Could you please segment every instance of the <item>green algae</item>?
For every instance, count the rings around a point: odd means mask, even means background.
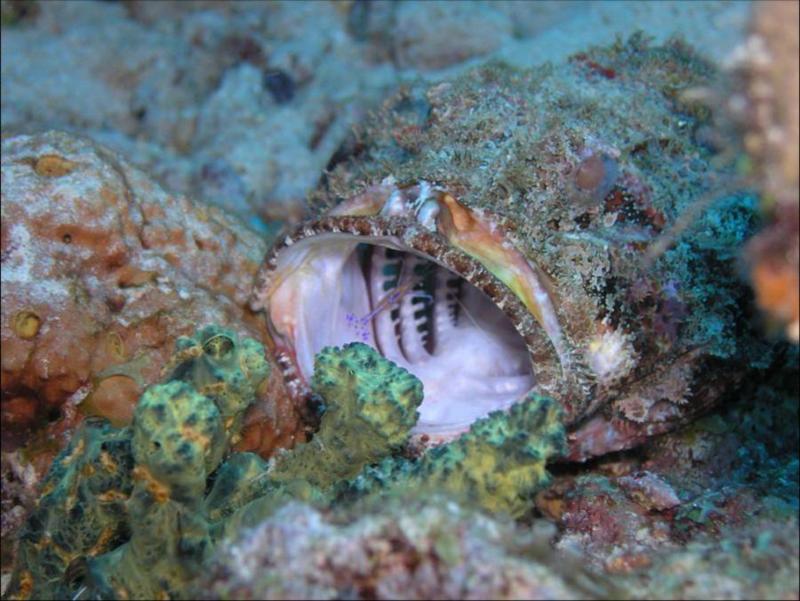
[[[234,332],[211,325],[177,341],[175,354],[165,368],[168,380],[147,389],[138,402],[131,427],[115,428],[103,420],[86,419],[66,449],[55,459],[46,478],[39,503],[21,532],[18,562],[6,595],[10,598],[53,598],[89,596],[108,598],[155,598],[178,596],[186,582],[194,577],[213,546],[204,499],[208,476],[217,469],[238,433],[244,410],[254,401],[256,391],[270,371],[261,345],[253,339],[240,340]]]
[[[324,399],[326,406],[319,429],[310,442],[278,457],[270,471],[269,477],[274,480],[302,479],[317,487],[327,488],[339,481],[354,477],[364,466],[375,462],[398,448],[405,443],[418,417],[417,409],[423,398],[422,384],[416,377],[384,358],[374,349],[362,343],[351,343],[339,349],[329,347],[322,350],[316,357],[312,389]]]
[[[342,487],[342,494],[362,495],[378,491],[392,493],[393,489],[416,490],[422,493],[441,491],[460,501],[492,513],[504,513],[518,518],[531,507],[533,495],[549,483],[550,478],[545,468],[547,460],[565,452],[566,442],[560,406],[551,399],[532,394],[515,404],[507,411],[497,411],[473,423],[469,431],[451,443],[433,448],[417,460],[390,458],[375,466],[370,466],[350,482]]]

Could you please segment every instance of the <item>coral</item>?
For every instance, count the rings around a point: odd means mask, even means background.
[[[136,466],[132,472],[134,484],[128,507],[131,536],[129,541],[110,552],[88,562],[86,579],[83,584],[94,594],[102,597],[153,598],[173,597],[186,583],[196,576],[211,547],[208,522],[202,507],[207,476],[217,468],[227,447],[221,414],[213,400],[201,394],[186,382],[174,381],[149,387],[137,405],[132,428],[132,449]]]
[[[251,338],[240,339],[233,331],[214,325],[199,329],[193,336],[178,338],[174,355],[163,368],[168,381],[148,387],[137,403],[132,425],[116,429],[96,418],[88,419],[52,466],[45,481],[40,502],[22,530],[17,567],[10,590],[13,597],[59,596],[84,587],[103,597],[154,598],[177,591],[197,572],[212,544],[205,494],[209,475],[216,471],[238,434],[242,415],[269,374],[263,347]]]
[[[54,539],[33,536],[22,541],[24,563],[14,575],[11,597],[31,595],[148,598],[196,596],[353,598],[433,597],[606,597],[630,590],[633,598],[656,596],[663,590],[682,591],[674,596],[694,597],[707,590],[783,590],[791,565],[778,557],[793,544],[780,530],[797,491],[788,486],[758,512],[755,497],[734,480],[722,480],[716,489],[692,472],[706,469],[713,456],[746,458],[736,477],[743,483],[796,480],[797,464],[775,464],[754,481],[753,470],[765,469],[756,443],[748,442],[738,454],[712,449],[704,455],[698,442],[679,445],[680,456],[668,443],[651,443],[642,459],[610,458],[592,474],[558,476],[550,488],[544,462],[564,452],[563,414],[555,401],[533,395],[510,409],[476,421],[468,433],[415,459],[396,454],[413,424],[420,393],[418,381],[361,343],[327,349],[317,357],[316,390],[326,408],[313,441],[266,461],[252,453],[233,453],[220,465],[229,438],[215,397],[198,394],[194,384],[204,385],[197,349],[209,354],[209,361],[244,352],[245,344],[211,326],[176,344],[176,358],[164,372],[173,379],[148,389],[138,405],[133,426],[118,430],[89,421],[47,479],[56,487],[42,498]],[[69,486],[79,491],[97,481],[83,449],[111,439],[121,441],[128,468],[122,475],[124,495],[102,495],[121,502],[113,519],[93,510],[94,496],[88,500],[92,526],[103,516],[106,534],[73,539],[80,545],[39,554],[79,526],[52,497]],[[530,525],[533,494],[538,508],[561,527],[555,552],[548,543],[554,532]],[[727,417],[750,437],[771,436],[765,417]],[[723,563],[700,561],[695,578],[688,578],[682,565],[732,546],[740,550]],[[754,532],[766,528],[753,553],[745,537],[724,530],[739,523]],[[725,438],[731,426],[697,423],[694,431]],[[768,589],[753,570],[760,565],[782,580]],[[324,477],[310,462],[311,449],[337,477]],[[25,528],[35,531],[43,515],[38,510]],[[378,441],[365,446],[364,429]],[[716,532],[727,536],[722,542],[706,538]],[[514,527],[506,517],[527,517]],[[781,382],[787,393],[794,385],[787,379]],[[355,466],[345,470],[343,458],[349,458]],[[230,362],[229,370],[237,373],[239,362]],[[766,398],[760,404],[774,407],[774,399]],[[692,536],[690,546],[675,546]],[[612,582],[597,569],[615,575]]]
[[[421,458],[411,484],[415,483],[426,489],[446,491],[493,513],[507,513],[517,518],[529,509],[533,494],[548,484],[549,480],[545,467],[547,460],[566,452],[565,438],[562,420],[563,413],[558,403],[550,399],[532,394],[515,404],[506,412],[495,412],[473,424],[469,431],[453,442],[433,449]]]
[[[218,523],[227,518],[237,510],[243,507],[263,493],[263,484],[268,467],[268,463],[256,454],[244,452],[245,453],[233,453],[223,464],[214,476],[213,484],[205,499],[205,506],[209,519],[213,523]]]
[[[264,479],[265,494],[285,493],[284,485],[295,486],[293,495],[306,500],[319,499],[322,492],[333,487],[330,498],[392,493],[398,490],[443,491],[492,513],[507,513],[516,517],[530,508],[532,495],[547,484],[546,461],[566,450],[561,407],[552,400],[534,394],[515,404],[506,412],[499,411],[474,423],[469,431],[451,443],[434,448],[415,461],[392,456],[406,441],[418,415],[416,409],[422,398],[422,386],[418,379],[381,356],[376,350],[362,343],[352,343],[340,348],[327,348],[317,355],[313,383],[314,391],[322,398],[325,407],[319,428],[310,442],[276,456]],[[267,513],[275,506],[270,503]]]
[[[498,413],[475,423],[468,434],[413,461],[396,458],[395,478],[380,487],[368,467],[391,456],[407,441],[422,398],[421,382],[360,342],[325,350],[316,357],[314,388],[325,404],[319,430],[311,441],[275,457],[269,465],[253,453],[235,453],[220,467],[233,433],[225,428],[226,422],[242,412],[266,374],[260,345],[238,340],[231,332],[211,325],[177,341],[175,356],[165,367],[166,382],[149,387],[138,402],[131,426],[116,430],[107,424],[75,440],[47,477],[60,497],[66,487],[97,487],[84,466],[93,462],[106,437],[123,440],[127,460],[123,468],[118,457],[112,462],[126,486],[114,497],[116,514],[96,528],[99,518],[78,524],[66,519],[57,524],[63,529],[91,524],[90,540],[76,539],[68,554],[56,555],[58,562],[34,551],[42,542],[32,535],[24,540],[12,592],[21,598],[30,594],[24,582],[33,581],[33,593],[55,594],[63,590],[88,590],[90,595],[143,598],[174,596],[199,574],[216,541],[235,536],[245,527],[254,527],[294,499],[329,507],[337,498],[352,499],[356,489],[387,500],[409,489],[424,494],[440,490],[484,510],[520,515],[529,507],[532,493],[546,483],[545,460],[561,450],[564,436],[557,403],[533,396],[504,414]],[[35,512],[27,527],[41,523],[43,511],[49,520],[62,520],[64,500],[50,509],[49,500]],[[347,483],[365,468],[373,486]],[[79,497],[78,502],[91,508],[98,498]],[[104,481],[98,492],[101,500],[109,486]],[[208,478],[213,474],[213,484],[206,495]],[[93,436],[87,454],[85,436]],[[65,477],[64,465],[72,469]]]
[[[152,386],[145,391],[138,403],[133,424],[132,448],[136,465],[134,478],[145,483],[156,500],[162,501],[165,496],[182,503],[193,504],[204,495],[206,477],[218,466],[226,449],[225,433],[219,409],[212,399],[202,394],[186,382],[175,381]]]
[[[196,577],[212,548],[211,517],[205,498],[208,477],[216,470],[238,434],[242,415],[269,373],[262,346],[253,339],[240,340],[232,331],[213,325],[198,330],[192,337],[178,338],[174,357],[163,369],[169,381],[149,388],[138,402],[132,428],[132,448],[136,466],[132,473],[135,483],[129,504],[130,541],[89,563],[85,586],[100,596],[124,596],[136,598],[158,598],[165,595],[174,596]],[[245,469],[244,477],[251,476]]]
[[[162,370],[162,374],[171,379],[186,381],[201,394],[212,398],[220,412],[226,434],[231,444],[239,442],[243,417],[246,409],[259,395],[259,387],[266,383],[271,371],[270,366],[265,357],[263,346],[252,338],[240,339],[234,331],[213,324],[197,331],[193,337],[179,337],[176,342],[176,351]]]
[[[419,380],[383,357],[371,347],[361,343],[352,343],[340,348],[325,348],[316,356],[313,383],[313,390],[324,399],[325,407],[319,430],[310,442],[278,456],[268,475],[275,480],[302,479],[317,487],[326,488],[338,481],[355,476],[363,466],[373,463],[405,443],[418,417],[417,408],[422,401],[423,391]]]
[[[505,513],[517,518],[530,509],[533,495],[549,483],[549,476],[545,470],[546,462],[565,451],[565,438],[561,407],[551,399],[532,394],[511,407],[507,412],[498,411],[474,422],[469,431],[450,443],[430,449],[418,459],[388,458],[374,466],[368,466],[354,479],[342,487],[342,496],[410,490],[446,492],[461,502],[478,507],[491,513]]]
[[[101,420],[87,420],[77,431],[69,444],[54,461],[43,483],[36,508],[20,531],[16,570],[7,591],[12,598],[52,598],[65,596],[74,583],[70,581],[72,574],[79,577],[87,558],[109,551],[129,537],[128,510],[127,503],[133,488],[132,470],[134,463],[129,429],[116,429]]]
[[[398,451],[406,442],[418,416],[417,408],[422,399],[422,385],[415,377],[379,355],[374,349],[362,343],[352,343],[340,348],[326,348],[315,357],[314,390],[321,400],[323,413],[317,430],[310,441],[276,455],[269,465],[250,453],[235,453],[219,471],[206,501],[210,518],[216,523],[218,536],[235,533],[243,527],[253,527],[292,499],[328,506],[335,502],[347,480],[355,476],[364,468]]]

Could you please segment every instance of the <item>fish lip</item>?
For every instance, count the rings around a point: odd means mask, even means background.
[[[547,333],[519,298],[479,261],[454,246],[441,234],[423,226],[415,219],[403,216],[359,215],[329,215],[301,224],[296,227],[273,246],[261,266],[251,303],[253,310],[266,310],[268,329],[272,338],[273,349],[291,394],[297,398],[306,397],[310,394],[309,385],[302,376],[291,344],[279,334],[269,315],[269,299],[278,282],[278,257],[282,251],[307,238],[325,235],[346,238],[362,238],[366,242],[379,239],[395,238],[402,246],[450,270],[466,280],[487,296],[507,316],[526,345],[535,383],[530,391],[567,401],[565,392],[571,389],[564,384],[573,379],[561,361]],[[451,435],[446,432],[434,433],[449,438],[456,436],[462,432],[458,430]]]

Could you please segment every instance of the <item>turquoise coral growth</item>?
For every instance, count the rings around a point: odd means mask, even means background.
[[[228,517],[236,510],[242,507],[263,493],[268,462],[256,454],[248,452],[232,453],[228,460],[222,465],[215,475],[213,484],[205,500],[205,508],[210,521],[217,524]]]
[[[212,400],[198,392],[187,383],[174,381],[153,386],[146,390],[138,403],[134,417],[132,446],[139,479],[148,480],[165,489],[162,493],[173,499],[185,503],[193,503],[204,495],[205,479],[220,463],[226,448],[224,432],[220,412]]]
[[[326,348],[317,356],[312,386],[326,407],[314,439],[267,462],[253,453],[234,453],[223,462],[244,411],[267,373],[261,346],[212,326],[178,342],[175,357],[165,369],[169,381],[150,387],[138,402],[132,426],[120,429],[89,423],[54,464],[41,505],[30,521],[10,595],[15,598],[81,596],[108,598],[178,598],[199,575],[218,543],[258,524],[292,499],[309,502],[322,508],[347,504],[355,497],[392,498],[414,491],[425,495],[440,492],[484,510],[519,516],[530,506],[531,495],[547,482],[546,459],[563,450],[564,436],[558,404],[533,394],[507,412],[497,412],[475,423],[467,434],[412,461],[396,455],[409,439],[423,395],[421,381],[368,346],[357,342],[340,348]]]
[[[209,530],[202,502],[207,478],[218,466],[226,449],[225,435],[219,410],[211,399],[199,393],[186,382],[174,381],[149,388],[139,401],[134,418],[132,444],[136,466],[133,471],[135,485],[129,504],[131,539],[119,548],[90,562],[89,566],[91,589],[105,597],[159,598],[166,594],[173,597],[197,572],[211,550]]]
[[[312,389],[324,400],[325,408],[318,430],[311,441],[278,455],[267,468],[266,462],[249,453],[236,454],[220,469],[207,501],[210,515],[216,523],[217,532],[233,535],[243,527],[253,527],[289,500],[300,500],[326,507],[334,502],[342,482],[356,475],[359,471],[396,451],[406,442],[418,416],[417,409],[423,398],[422,384],[416,377],[383,357],[373,348],[361,343],[352,343],[339,348],[329,347],[322,350],[316,357]]]
[[[236,443],[244,412],[256,397],[259,386],[267,380],[271,369],[265,358],[263,346],[252,338],[239,339],[235,332],[216,325],[210,325],[201,329],[191,337],[180,337],[176,342],[176,352],[161,372],[170,378],[188,382],[200,393],[213,399],[222,416],[224,428],[232,445]]]
[[[468,432],[451,443],[434,448],[415,462],[401,459],[388,459],[376,466],[367,468],[345,487],[348,494],[364,494],[385,488],[401,490],[411,488],[423,491],[444,491],[462,501],[493,513],[506,513],[517,518],[531,507],[532,496],[548,484],[551,479],[545,468],[547,460],[564,452],[566,444],[561,407],[551,399],[532,394],[505,411],[497,411],[474,423]]]
[[[311,441],[277,457],[265,473],[258,473],[263,462],[255,457],[234,457],[221,469],[209,498],[215,518],[231,516],[221,527],[228,536],[245,527],[255,527],[288,500],[295,499],[325,507],[372,495],[393,497],[411,490],[424,494],[439,492],[486,511],[519,517],[532,506],[532,496],[549,483],[546,460],[565,451],[565,436],[560,405],[551,399],[531,394],[506,412],[497,411],[474,423],[470,431],[451,443],[434,448],[419,459],[407,459],[394,453],[408,440],[422,395],[421,382],[380,355],[376,350],[359,342],[339,348],[327,347],[317,357],[312,387],[327,405],[319,429]]]
[[[326,407],[319,430],[309,443],[279,457],[269,474],[273,480],[302,479],[317,487],[326,488],[339,481],[353,477],[365,466],[376,462],[405,443],[418,417],[417,409],[423,398],[422,384],[416,377],[383,357],[373,348],[361,343],[350,343],[339,349],[331,347],[322,350],[316,357],[312,389],[325,400]]]
[[[262,345],[251,339],[240,340],[234,333],[217,326],[207,326],[191,337],[178,339],[174,358],[164,371],[171,374],[169,382],[149,388],[139,401],[132,426],[133,452],[136,465],[133,471],[135,485],[130,502],[131,540],[113,551],[90,562],[88,584],[92,591],[104,597],[160,598],[177,596],[186,584],[197,576],[213,547],[208,509],[204,499],[208,477],[218,468],[238,431],[244,411],[254,399],[257,389],[269,374]]]
[[[204,501],[208,478],[219,466],[238,433],[244,411],[254,400],[257,391],[270,373],[261,344],[251,339],[240,340],[233,332],[217,326],[207,326],[190,338],[179,338],[175,353],[164,369],[167,381],[148,388],[139,400],[131,427],[115,428],[97,420],[87,420],[52,465],[40,501],[23,531],[17,566],[7,593],[10,598],[55,598],[84,596],[106,598],[165,598],[178,596],[186,583],[196,575],[212,548],[208,510]]]
[[[511,407],[507,412],[497,411],[473,424],[469,432],[452,443],[434,449],[423,457],[414,478],[427,488],[448,491],[492,513],[504,512],[516,517],[530,508],[533,494],[549,483],[549,475],[545,469],[547,460],[566,451],[566,442],[560,405],[551,399],[532,394]]]
[[[112,428],[108,423],[87,420],[73,437],[69,445],[54,461],[43,484],[40,501],[20,533],[17,567],[8,590],[9,598],[42,598],[66,596],[72,575],[79,576],[86,557],[105,552],[124,541],[127,535],[127,502],[133,487],[131,475],[133,460],[129,430]]]

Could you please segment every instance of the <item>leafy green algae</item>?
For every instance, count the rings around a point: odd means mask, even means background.
[[[351,343],[339,349],[331,347],[323,349],[316,357],[312,389],[325,400],[326,405],[319,431],[310,442],[278,457],[270,473],[272,480],[303,479],[316,486],[326,488],[341,480],[354,477],[364,466],[373,463],[405,443],[418,417],[417,409],[423,400],[422,384],[416,377],[384,358],[372,348],[362,343]]]
[[[545,468],[548,459],[565,451],[565,433],[561,420],[562,411],[559,405],[549,398],[532,394],[511,407],[507,412],[497,411],[475,422],[468,432],[449,444],[435,447],[416,461],[393,458],[386,459],[380,464],[366,469],[343,488],[351,492],[363,494],[383,488],[416,489],[422,492],[443,491],[460,500],[492,513],[503,513],[518,517],[530,508],[532,495],[549,483],[549,475]]]
[[[39,503],[21,532],[19,558],[7,594],[9,598],[73,598],[92,597],[115,598],[158,598],[177,595],[186,580],[190,578],[212,548],[204,500],[207,477],[217,469],[238,430],[244,410],[255,399],[255,391],[270,372],[262,346],[251,338],[240,341],[234,332],[211,325],[177,341],[175,353],[166,367],[167,381],[148,388],[138,402],[131,427],[114,428],[102,420],[85,420],[66,449],[56,458],[46,478]]]

